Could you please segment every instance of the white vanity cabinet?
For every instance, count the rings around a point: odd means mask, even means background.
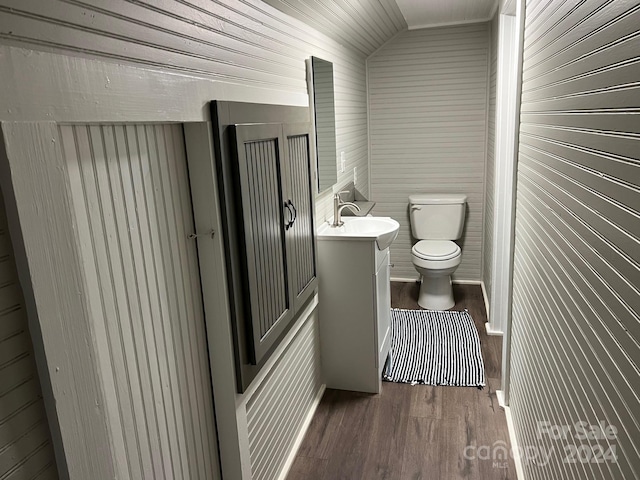
[[[381,388],[381,377],[390,345],[390,264],[389,247],[379,251],[375,239],[335,239],[318,237],[318,268],[320,315],[320,340],[323,371],[327,387],[331,388],[375,393],[379,393]]]

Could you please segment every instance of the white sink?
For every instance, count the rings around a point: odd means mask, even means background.
[[[395,220],[389,217],[375,217],[371,216],[363,217],[352,217],[342,217],[344,225],[340,227],[331,227],[327,221],[319,227],[317,235],[318,240],[361,240],[370,241],[375,240],[379,249],[382,250],[390,246],[397,236],[399,228],[399,223]]]

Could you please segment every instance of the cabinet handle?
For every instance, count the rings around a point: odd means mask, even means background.
[[[287,210],[289,214],[289,218],[292,220],[285,220],[285,230],[288,230],[291,226],[293,224],[293,220],[294,216],[292,211],[290,208],[290,201],[288,202],[284,202],[284,206]]]
[[[291,222],[290,226],[292,226],[297,218],[297,210],[291,200],[289,199],[288,203],[293,209],[293,218]]]

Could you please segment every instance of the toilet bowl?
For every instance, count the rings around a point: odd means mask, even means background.
[[[422,240],[412,247],[412,260],[415,268],[421,276],[421,284],[418,303],[421,307],[433,310],[444,310],[452,308],[455,304],[451,284],[451,276],[461,263],[461,248],[452,241],[432,240]]]
[[[455,304],[451,282],[451,276],[460,264],[462,255],[461,249],[453,240],[459,239],[462,235],[464,224],[466,201],[466,195],[460,194],[416,194],[409,197],[412,235],[419,241],[412,247],[412,261],[421,278],[421,283],[418,304],[423,308],[433,310],[444,310],[452,308]]]

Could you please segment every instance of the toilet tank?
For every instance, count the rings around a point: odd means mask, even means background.
[[[456,240],[462,236],[466,207],[466,195],[462,194],[416,194],[409,197],[411,227],[414,238],[421,240]]]

